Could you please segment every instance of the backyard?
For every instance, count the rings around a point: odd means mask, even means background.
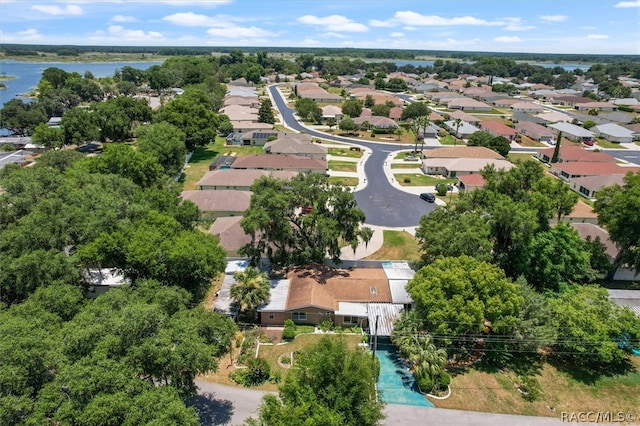
[[[417,241],[415,237],[407,232],[401,231],[383,230],[383,244],[381,248],[371,255],[366,258],[366,260],[399,260],[416,261],[420,259],[420,249]]]

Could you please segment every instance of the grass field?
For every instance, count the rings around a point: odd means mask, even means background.
[[[332,176],[328,178],[329,185],[330,184],[341,184],[345,186],[357,186],[360,180],[356,177],[348,177]]]
[[[465,145],[465,142],[461,140],[456,138],[452,135],[451,136],[450,134],[443,137],[439,138],[439,142],[444,145],[448,145],[455,146],[459,145],[461,146]]]
[[[624,146],[623,146],[619,143],[612,142],[601,138],[596,139],[596,145],[601,148],[610,149],[628,149]]]
[[[554,417],[559,418],[561,412],[599,412],[632,412],[639,415],[640,375],[640,357],[636,356],[631,360],[630,371],[622,374],[584,380],[575,378],[553,365],[546,363],[542,364],[536,376],[542,391],[542,396],[534,402],[526,402],[514,384],[516,380],[514,372],[503,372],[488,368],[471,368],[461,374],[453,375],[451,383],[452,396],[445,400],[432,401],[437,407],[444,408],[503,413]]]
[[[548,146],[542,143],[532,139],[526,136],[522,135],[521,138],[520,142],[518,142],[518,144],[524,147],[548,147]]]
[[[509,153],[507,157],[508,160],[513,163],[520,161],[535,160],[534,155],[530,153],[517,153],[513,152],[515,153]]]
[[[400,231],[384,230],[383,233],[383,244],[381,248],[371,255],[366,258],[366,260],[402,260],[415,261],[420,259],[420,251],[418,243],[415,237],[407,232]]]
[[[328,154],[334,156],[340,156],[352,158],[361,158],[363,155],[363,151],[357,151],[351,150],[348,148],[329,148],[328,150]]]
[[[406,163],[394,163],[390,165],[391,169],[416,169],[417,172],[420,168],[420,163],[416,162],[408,162]]]
[[[332,160],[328,162],[328,166],[329,170],[343,172],[357,172],[357,163],[348,161],[338,161]]]
[[[439,183],[453,184],[457,182],[457,179],[445,179],[419,173],[410,174],[401,173],[397,174],[393,174],[395,178],[401,186],[433,186]],[[410,183],[405,183],[404,180],[406,178],[410,179]]]

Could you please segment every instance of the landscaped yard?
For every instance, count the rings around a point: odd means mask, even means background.
[[[395,178],[401,186],[434,186],[438,183],[455,184],[457,181],[457,179],[448,179],[441,177],[437,177],[429,175],[425,175],[421,173],[417,173],[409,174],[400,173],[398,174],[394,174]],[[411,182],[405,182],[405,179],[409,179]]]
[[[544,144],[528,137],[523,135],[521,135],[521,137],[520,142],[516,142],[520,145],[524,147],[546,147],[548,146]]]
[[[415,237],[407,232],[401,231],[383,230],[383,244],[381,248],[371,255],[366,258],[368,260],[401,260],[416,261],[420,259],[420,251],[418,243]]]
[[[449,145],[453,146],[458,145],[463,146],[466,144],[463,140],[455,138],[453,135],[449,134],[445,136],[440,138],[439,137],[439,142],[443,145]]]
[[[334,156],[342,156],[352,158],[361,158],[363,154],[363,151],[350,150],[347,146],[346,148],[329,148],[328,150],[328,154]]]
[[[539,373],[535,377],[540,385],[542,396],[534,402],[526,402],[513,383],[514,373],[506,374],[494,369],[478,369],[472,368],[461,374],[452,375],[451,387],[452,396],[445,400],[431,400],[437,407],[444,408],[503,413],[554,417],[559,418],[561,412],[630,412],[640,416],[638,397],[640,393],[640,357],[634,356],[631,362],[635,370],[621,375],[605,376],[592,380],[579,381],[550,364],[543,364]]]
[[[599,138],[596,141],[596,145],[601,148],[610,149],[628,149],[624,146],[623,146],[619,143],[612,142],[605,139]]]
[[[353,173],[357,172],[357,163],[349,161],[338,161],[332,160],[328,162],[328,166],[329,170],[343,172],[353,172]]]
[[[420,169],[421,163],[419,162],[407,162],[405,163],[394,163],[390,165],[391,169]]]
[[[510,152],[507,157],[507,158],[510,162],[515,163],[518,161],[536,160],[534,154],[528,153],[522,153]]]
[[[240,156],[254,154],[263,154],[263,147],[259,146],[225,146],[225,137],[217,137],[215,142],[204,146],[196,147],[192,156],[184,172],[181,180],[184,190],[196,190],[196,184],[204,175],[209,170],[209,166],[218,155],[231,155]]]
[[[328,178],[329,185],[330,184],[341,184],[345,186],[357,186],[360,180],[356,177],[348,177],[332,176]]]

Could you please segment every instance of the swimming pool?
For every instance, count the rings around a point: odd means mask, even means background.
[[[435,406],[421,394],[420,394],[416,385],[412,374],[407,368],[403,366],[394,346],[387,344],[379,344],[377,348],[376,355],[380,362],[380,373],[377,385],[382,400],[387,403],[429,407]]]

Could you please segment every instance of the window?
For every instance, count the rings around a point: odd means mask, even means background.
[[[582,186],[580,186],[579,191],[582,194],[587,197],[589,197],[590,193],[589,189],[586,188]]]
[[[358,318],[354,316],[345,316],[343,319],[343,324],[357,324],[358,322]]]
[[[269,319],[274,319],[274,313],[269,313],[268,316]]]
[[[294,312],[290,315],[292,315],[292,320],[295,321],[306,321],[307,319],[307,313],[305,312]]]

